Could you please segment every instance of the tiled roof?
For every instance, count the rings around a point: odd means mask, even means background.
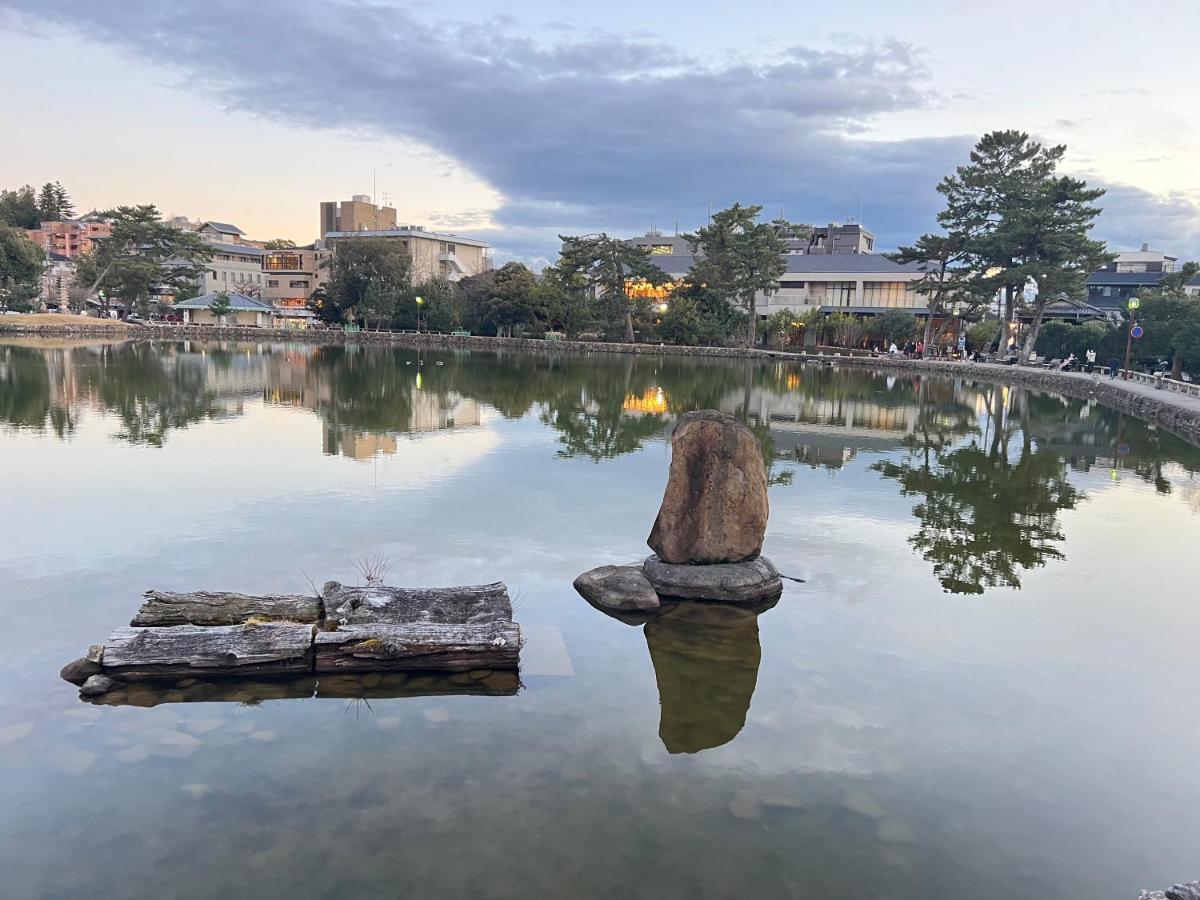
[[[245,233],[242,230],[232,224],[213,221],[207,221],[201,225],[199,230],[210,227],[224,234],[234,234],[241,235]]]
[[[264,255],[265,251],[261,248],[250,245],[218,242],[206,242],[209,246],[226,253],[234,253],[243,255],[260,257]]]
[[[1087,280],[1087,284],[1092,285],[1149,285],[1156,284],[1163,279],[1165,273],[1159,272],[1119,272],[1100,271],[1090,274]]]
[[[267,303],[236,292],[227,292],[232,310],[263,312],[275,312],[274,308]],[[173,305],[177,309],[209,309],[218,292],[212,292],[187,300],[178,302]]]

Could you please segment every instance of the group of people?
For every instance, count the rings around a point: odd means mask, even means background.
[[[906,343],[899,347],[895,341],[891,341],[887,348],[887,353],[893,356],[897,356],[901,355],[906,358],[921,358],[924,354],[924,344],[922,340],[904,342]]]

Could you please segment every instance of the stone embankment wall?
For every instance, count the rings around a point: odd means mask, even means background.
[[[110,327],[80,324],[25,329],[13,322],[0,322],[0,333],[71,337],[96,336],[159,340],[219,340],[329,344],[369,344],[492,351],[512,350],[547,353],[604,353],[729,358],[777,359],[871,369],[897,370],[1025,386],[1087,400],[1093,400],[1164,427],[1200,445],[1200,403],[1168,392],[1145,393],[1117,380],[1087,378],[1048,370],[992,364],[861,356],[836,356],[778,352],[732,347],[707,347],[574,341],[553,342],[532,338],[505,338],[367,331],[350,333],[333,330],[264,329],[251,327],[171,326],[132,326],[118,334]]]

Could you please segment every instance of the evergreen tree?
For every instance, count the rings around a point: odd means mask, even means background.
[[[40,291],[38,283],[42,272],[43,252],[20,229],[0,224],[0,310],[27,311]]]
[[[1017,299],[1031,278],[1038,284],[1033,342],[1046,304],[1063,292],[1078,292],[1088,273],[1108,261],[1103,243],[1089,239],[1088,233],[1100,209],[1091,204],[1105,192],[1089,188],[1084,181],[1055,174],[1066,150],[1065,146],[1044,147],[1021,131],[1009,130],[986,133],[970,153],[970,163],[943,179],[937,189],[945,198],[947,207],[938,214],[939,224],[960,244],[962,261],[968,272],[972,292],[991,295],[1001,291],[1004,307],[995,343],[1011,319]]]
[[[787,270],[785,232],[784,223],[761,223],[757,221],[763,207],[736,203],[731,207],[714,214],[709,224],[695,233],[686,236],[697,259],[688,280],[707,286],[728,301],[743,308],[748,315],[745,345],[751,347],[756,343],[757,315],[757,297],[760,292],[768,296],[778,291],[780,278]]]
[[[0,224],[23,229],[37,229],[40,223],[40,214],[35,191],[31,185],[25,185],[15,190],[0,190]]]
[[[654,284],[663,284],[669,277],[653,264],[649,250],[602,234],[581,237],[559,235],[563,245],[558,267],[564,277],[570,280],[580,278],[587,284],[593,303],[593,310],[604,324],[608,336],[615,336],[623,324],[623,336],[626,343],[634,340],[634,315],[644,316],[646,305],[629,297],[626,286],[629,281],[644,280]]]

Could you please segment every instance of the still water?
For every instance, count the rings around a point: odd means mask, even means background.
[[[251,344],[96,344],[0,342],[0,754],[0,864],[4,896],[800,897],[908,898],[1135,897],[1140,889],[1200,877],[1200,653],[1200,451],[1134,420],[1074,400],[969,382],[787,365],[644,358],[508,356]],[[145,588],[300,592],[331,578],[353,583],[355,559],[390,559],[389,583],[416,586],[507,581],[528,639],[518,693],[351,697],[236,695],[237,702],[161,702],[153,707],[85,705],[57,669],[131,617]],[[627,625],[590,608],[570,587],[585,568],[639,559],[665,483],[673,416],[700,407],[742,415],[758,432],[769,464],[771,515],[764,551],[790,577],[778,606],[760,614],[682,604],[646,625]]]

